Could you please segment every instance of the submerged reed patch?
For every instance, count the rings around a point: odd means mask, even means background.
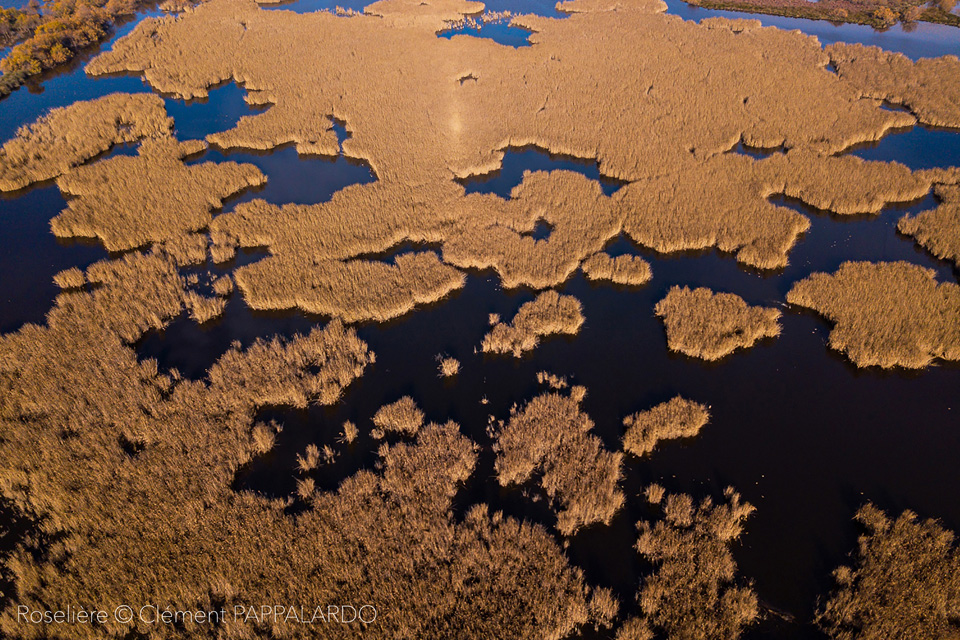
[[[557,530],[568,537],[584,526],[599,522],[608,523],[623,504],[625,498],[617,485],[621,476],[621,453],[607,451],[598,437],[591,434],[593,422],[578,406],[583,394],[562,395],[558,393],[547,393],[536,397],[521,409],[514,409],[508,421],[497,429],[494,449],[497,453],[495,467],[499,483],[503,486],[523,483],[535,477],[557,510]]]
[[[705,406],[678,396],[648,410],[631,415],[624,419],[625,433],[623,437],[624,450],[640,457],[648,455],[657,445],[660,440],[692,437],[698,434],[700,430],[709,420],[709,409]]]
[[[741,534],[744,522],[755,509],[741,499],[731,487],[724,492],[728,502],[715,504],[707,497],[697,506],[687,494],[671,494],[661,503],[665,519],[655,522],[638,522],[639,536],[636,547],[641,556],[656,566],[653,574],[644,579],[637,597],[643,614],[628,620],[617,640],[652,639],[655,635],[672,638],[735,640],[758,617],[758,601],[752,586],[743,584],[736,577],[737,566],[729,548]]]
[[[539,342],[541,337],[553,334],[576,334],[584,320],[579,302],[574,296],[562,295],[553,290],[542,293],[534,300],[523,304],[509,325],[499,321],[483,339],[482,351],[502,354],[509,353],[518,358],[525,352],[534,349]]]
[[[960,186],[938,185],[935,192],[942,200],[937,209],[921,212],[913,216],[907,215],[899,220],[897,228],[903,234],[914,237],[917,243],[938,258],[952,261],[960,268]]]
[[[664,320],[669,348],[689,356],[709,360],[717,360],[740,348],[748,348],[762,338],[779,336],[780,331],[779,318],[781,312],[772,308],[750,306],[739,296],[729,293],[715,293],[706,288],[671,287],[666,297],[655,306],[656,314]]]
[[[161,138],[170,134],[174,122],[167,115],[163,101],[160,97],[147,93],[135,94],[114,94],[52,110],[38,121],[19,130],[16,137],[5,143],[0,152],[0,191],[10,191],[22,188],[34,183],[54,178],[120,143],[132,143],[145,138]]]
[[[945,360],[960,360],[960,286],[951,282],[938,283],[934,271],[901,261],[884,263],[846,262],[833,274],[816,273],[795,284],[786,296],[789,303],[812,309],[835,324],[829,335],[829,347],[846,354],[857,366],[923,368],[938,358]]]
[[[856,519],[867,530],[859,539],[852,566],[842,566],[833,572],[838,587],[818,613],[818,623],[834,640],[853,640],[861,638],[909,639],[914,638],[954,638],[960,634],[960,557],[953,533],[934,520],[922,520],[908,510],[894,520],[869,502],[857,512]]]

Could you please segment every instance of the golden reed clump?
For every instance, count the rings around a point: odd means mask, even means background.
[[[599,438],[590,433],[594,423],[579,407],[579,396],[547,393],[536,397],[521,409],[512,411],[510,419],[497,430],[494,450],[498,453],[495,466],[499,483],[503,486],[522,483],[536,477],[557,510],[557,529],[564,535],[571,535],[584,526],[599,522],[608,523],[624,502],[624,496],[617,486],[621,475],[622,453],[606,451]]]
[[[960,268],[960,187],[940,185],[935,190],[941,201],[937,209],[921,212],[913,216],[907,215],[900,219],[897,227],[899,232],[914,237],[917,243],[938,258],[952,261]]]
[[[307,268],[295,259],[262,260],[236,272],[235,279],[250,308],[267,310],[298,308],[308,312],[338,317],[347,322],[366,320],[385,321],[409,312],[417,305],[439,301],[451,292],[464,286],[466,277],[457,269],[441,262],[437,254],[428,251],[400,255],[392,263],[362,259],[345,261],[331,260],[314,263]]]
[[[520,357],[524,352],[534,349],[542,336],[554,334],[576,334],[584,320],[579,302],[574,296],[562,295],[552,290],[542,293],[532,301],[523,304],[509,324],[498,322],[483,339],[482,348],[484,352],[501,353],[510,353],[515,357]]]
[[[424,414],[410,396],[404,396],[395,402],[381,407],[373,417],[374,424],[383,431],[395,432],[410,436],[416,435],[424,421]]]
[[[670,494],[662,504],[664,519],[653,523],[640,521],[637,551],[655,566],[654,574],[645,579],[637,596],[643,615],[629,619],[617,636],[618,640],[650,640],[654,635],[672,638],[707,638],[723,640],[737,640],[745,628],[758,618],[758,599],[751,586],[738,584],[736,577],[737,567],[729,547],[741,535],[743,524],[755,508],[742,500],[731,487],[724,492],[728,502],[715,504],[708,498],[695,506],[692,498],[685,494]]]
[[[0,149],[0,191],[11,191],[58,176],[120,143],[131,143],[146,138],[161,138],[170,135],[173,122],[167,116],[163,101],[158,95],[142,94],[112,94],[101,98],[54,109],[36,122],[19,130],[16,136]]]
[[[637,286],[647,283],[653,276],[648,262],[636,256],[622,255],[614,258],[603,252],[592,255],[581,264],[581,269],[589,280],[603,280],[612,282],[616,284]]]
[[[867,531],[859,539],[853,566],[841,566],[833,573],[838,587],[818,612],[818,623],[834,640],[855,640],[861,638],[905,639],[910,638],[953,638],[960,634],[960,557],[953,533],[932,519],[919,520],[916,514],[906,511],[894,520],[869,502],[858,511],[856,518]]]
[[[212,210],[221,206],[224,199],[246,188],[263,184],[267,178],[253,165],[232,163],[205,163],[187,166],[181,159],[206,149],[206,145],[201,141],[178,142],[172,137],[142,142],[138,157],[118,157],[75,169],[61,176],[56,183],[63,193],[74,197],[69,200],[68,207],[51,221],[51,228],[57,237],[98,237],[109,251],[122,251],[175,238],[207,227],[212,219]]]
[[[700,430],[709,420],[709,409],[705,406],[678,396],[647,410],[631,415],[624,419],[625,432],[623,438],[624,450],[637,456],[642,457],[652,452],[660,440],[692,437],[698,434]]]
[[[937,283],[934,271],[902,261],[884,263],[846,262],[833,274],[816,273],[795,284],[787,295],[787,302],[812,309],[835,324],[829,336],[829,347],[846,354],[857,366],[923,368],[938,358],[945,360],[960,360],[960,286],[951,282]]]
[[[760,339],[780,335],[779,309],[751,306],[738,296],[730,293],[715,293],[706,288],[693,289],[674,286],[655,308],[656,314],[664,320],[669,348],[689,356],[709,360],[717,360],[740,348],[748,348]]]
[[[438,370],[441,377],[448,378],[452,377],[458,374],[461,368],[461,362],[455,358],[451,357],[438,356]]]

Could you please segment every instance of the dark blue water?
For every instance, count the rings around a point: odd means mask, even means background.
[[[624,183],[600,174],[597,161],[553,154],[535,147],[508,148],[504,155],[501,168],[497,171],[463,181],[466,193],[495,193],[505,198],[510,198],[511,191],[522,182],[524,172],[563,170],[577,172],[592,180],[599,181],[602,190],[608,196],[618,190]]]
[[[530,46],[529,37],[532,32],[517,26],[511,26],[507,21],[484,23],[476,27],[465,25],[443,31],[438,34],[440,37],[449,38],[459,35],[465,35],[473,37],[490,39],[505,46],[516,47]]]
[[[918,125],[908,129],[888,133],[880,141],[859,145],[847,151],[866,160],[897,161],[915,170],[942,167],[960,167],[960,129],[938,129]]]
[[[733,258],[711,250],[664,256],[636,247],[626,238],[613,239],[607,249],[612,255],[637,254],[651,262],[654,279],[644,287],[627,288],[590,283],[578,274],[560,288],[582,300],[586,323],[577,337],[550,337],[524,359],[477,353],[490,312],[509,319],[535,292],[503,289],[490,274],[470,273],[466,287],[438,303],[388,323],[358,327],[378,359],[334,407],[297,411],[270,407],[259,417],[284,423],[276,449],[238,473],[237,488],[287,496],[294,486],[295,458],[310,443],[332,445],[338,461],[314,472],[320,488],[333,489],[342,478],[374,462],[370,418],[381,405],[411,394],[433,422],[454,419],[479,444],[488,446],[487,415],[505,418],[511,407],[536,395],[535,372],[550,370],[590,389],[583,404],[608,448],[619,449],[623,417],[679,394],[710,405],[713,419],[697,438],[663,445],[648,460],[626,459],[624,490],[629,502],[609,527],[591,527],[577,535],[566,552],[593,583],[613,587],[630,613],[642,568],[633,549],[636,519],[649,516],[638,495],[646,483],[658,481],[671,490],[718,497],[729,483],[758,507],[736,552],[742,575],[752,580],[765,606],[795,616],[796,623],[772,617],[748,633],[750,638],[821,640],[810,621],[816,598],[831,589],[830,571],[855,547],[857,531],[850,518],[866,499],[894,512],[909,508],[960,531],[960,479],[954,471],[960,447],[960,367],[943,365],[912,373],[857,369],[825,346],[830,326],[816,315],[786,308],[783,298],[793,283],[814,271],[834,271],[844,260],[904,260],[935,269],[939,280],[958,280],[952,265],[936,260],[896,233],[896,221],[905,213],[934,208],[932,194],[915,202],[889,205],[877,216],[834,216],[779,197],[772,201],[807,214],[812,224],[791,253],[788,267],[762,275],[739,267]],[[49,219],[65,205],[55,187],[47,183],[0,201],[0,333],[43,319],[57,291],[50,278],[58,271],[108,257],[100,245],[58,242],[49,232]],[[739,294],[750,303],[783,307],[783,334],[711,365],[670,353],[653,307],[673,285],[706,286]],[[245,347],[258,338],[307,332],[327,319],[298,313],[260,313],[250,310],[235,291],[222,318],[200,326],[183,316],[161,332],[151,332],[135,346],[139,355],[198,380],[235,340]],[[276,204],[323,202],[345,185],[374,180],[369,168],[338,158],[299,157],[290,146],[265,154],[211,149],[192,161],[251,161],[269,176],[267,186],[227,201],[225,210],[258,196]],[[50,108],[114,92],[147,90],[137,77],[89,79],[78,66],[0,101],[0,139]],[[820,37],[880,44],[916,57],[957,47],[957,31],[921,28],[912,33],[758,16],[764,23],[801,28]],[[864,158],[901,161],[914,168],[960,165],[960,134],[916,127],[850,151]],[[182,140],[228,129],[247,112],[242,88],[232,83],[213,90],[205,102],[166,101]],[[550,156],[535,149],[509,149],[500,172],[466,182],[467,191],[509,195],[526,170],[572,170],[601,181],[595,162]],[[502,491],[493,480],[493,459],[487,447],[474,476],[457,498],[458,508],[483,500],[514,515],[550,524],[550,513],[517,491]],[[205,269],[217,275],[263,258],[264,252],[241,251],[235,262]],[[450,380],[437,376],[437,355],[459,358],[462,372]],[[556,13],[549,2],[505,3],[487,8]],[[344,419],[358,424],[362,436],[352,445],[335,442]],[[671,10],[693,20],[716,14],[671,1]],[[315,10],[332,4],[300,0],[281,9]],[[739,147],[730,151],[761,157],[780,151]],[[550,225],[540,225],[534,237],[549,238]],[[600,181],[605,193],[613,193],[620,184]],[[409,246],[379,256],[386,260]],[[110,153],[133,153],[129,146]]]

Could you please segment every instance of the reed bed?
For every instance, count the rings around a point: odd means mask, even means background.
[[[509,325],[500,321],[483,337],[482,351],[501,354],[510,353],[515,357],[519,357],[525,352],[535,348],[543,336],[555,334],[576,334],[584,320],[579,302],[574,296],[562,295],[552,290],[542,293],[532,301],[523,304]]]
[[[159,96],[149,94],[122,94],[118,93],[52,110],[33,124],[22,127],[14,138],[5,143],[0,152],[0,191],[12,191],[56,177],[121,143],[132,143],[145,138],[161,138],[169,135],[174,123],[167,115],[163,101]]]
[[[898,231],[906,235],[914,237],[917,243],[938,258],[951,261],[960,268],[960,187],[939,185],[935,191],[942,201],[937,208],[919,213],[914,216],[906,215],[898,221]]]
[[[669,348],[689,356],[711,361],[720,359],[741,348],[748,348],[760,339],[778,336],[780,332],[779,310],[749,305],[737,295],[728,293],[715,293],[706,288],[674,287],[655,307],[656,314],[664,320]]]
[[[639,536],[636,547],[640,555],[655,566],[653,574],[645,578],[637,596],[643,614],[627,620],[616,640],[651,639],[655,637],[736,640],[758,616],[758,601],[752,586],[736,579],[737,566],[730,549],[742,532],[743,523],[754,510],[753,506],[743,501],[731,487],[725,491],[726,503],[715,504],[708,498],[695,505],[691,497],[685,494],[670,494],[662,503],[664,518],[654,523],[638,522]]]
[[[438,371],[442,377],[447,378],[453,377],[459,373],[461,366],[460,361],[455,358],[440,356],[438,359]]]
[[[614,258],[603,252],[592,255],[581,264],[581,269],[588,279],[608,281],[616,284],[637,286],[647,283],[652,277],[652,272],[649,263],[637,256],[623,255]]]
[[[624,419],[625,432],[623,438],[624,450],[639,457],[643,457],[651,453],[660,440],[695,437],[707,423],[710,416],[708,408],[702,404],[691,401],[680,396],[677,396],[648,410],[631,415]]]
[[[0,632],[5,636],[98,639],[150,632],[163,637],[205,637],[206,627],[148,629],[137,625],[26,627],[17,619],[16,606],[50,606],[92,598],[105,608],[160,598],[186,608],[214,609],[260,598],[278,602],[326,602],[334,593],[345,602],[374,603],[381,615],[363,632],[373,638],[420,637],[563,637],[591,620],[587,586],[546,529],[490,513],[480,504],[454,520],[451,500],[475,466],[476,448],[454,424],[422,426],[415,440],[381,447],[378,471],[363,470],[344,479],[337,491],[322,492],[308,476],[297,484],[303,508],[295,519],[284,513],[289,500],[274,500],[233,489],[237,470],[284,438],[282,424],[254,422],[261,407],[333,404],[374,357],[355,333],[336,320],[303,336],[258,341],[245,349],[230,348],[199,382],[181,379],[174,371],[160,371],[155,360],[139,360],[130,345],[151,328],[161,328],[184,310],[186,283],[172,258],[159,249],[149,254],[134,253],[90,267],[85,274],[93,289],[61,293],[44,326],[30,325],[0,338],[0,492],[37,522],[38,534],[25,541],[8,565],[17,587],[14,599],[0,614]],[[239,638],[262,632],[256,624],[230,621],[223,631]],[[303,637],[303,626],[279,622],[270,632],[292,638]],[[331,638],[354,637],[356,627],[333,625]],[[448,600],[442,594],[469,593],[465,600]],[[377,581],[348,578],[379,573]],[[306,467],[319,456],[305,452]]]
[[[294,141],[301,153],[337,154],[340,150],[331,129],[331,116],[347,123],[351,136],[342,147],[345,156],[369,163],[379,182],[346,190],[329,203],[305,207],[251,206],[221,223],[244,246],[269,246],[273,255],[308,269],[313,260],[342,260],[387,249],[403,240],[441,242],[445,262],[464,268],[496,268],[506,286],[554,287],[616,234],[625,232],[637,243],[664,253],[714,247],[757,269],[782,268],[797,237],[810,225],[804,216],[767,200],[782,193],[839,213],[877,212],[886,202],[910,200],[930,189],[936,175],[834,154],[856,143],[877,140],[890,129],[915,124],[915,115],[879,109],[879,102],[861,99],[870,78],[841,79],[825,70],[830,59],[815,39],[739,21],[713,20],[700,26],[663,17],[658,2],[631,3],[611,13],[609,3],[571,2],[569,23],[523,15],[512,23],[536,31],[536,46],[514,49],[476,38],[436,39],[435,31],[465,18],[468,3],[386,1],[369,8],[365,16],[260,11],[252,0],[213,0],[176,19],[148,20],[89,65],[90,73],[141,72],[156,89],[184,97],[199,97],[228,76],[244,82],[250,104],[274,105],[262,113],[242,118],[236,128],[210,137],[219,146],[268,149]],[[506,147],[533,145],[550,152],[597,160],[604,175],[633,183],[607,198],[588,180],[561,172],[528,176],[508,201],[480,193],[464,197],[453,180],[498,170]],[[932,101],[953,67],[906,63],[905,77],[912,78],[910,105]],[[747,145],[790,150],[761,161],[725,152],[741,140]],[[549,239],[537,241],[527,235],[539,219],[554,226]],[[649,65],[622,59],[625,50],[651,52]],[[597,37],[586,53],[580,44],[586,33]],[[229,245],[217,244],[218,257],[229,257]],[[406,80],[384,86],[382,76]],[[762,69],[749,62],[760,57],[768,62]]]
[[[571,395],[547,393],[536,397],[521,409],[514,408],[508,421],[497,428],[494,449],[497,453],[495,467],[499,484],[503,486],[523,483],[535,478],[555,507],[557,515],[557,530],[566,536],[573,535],[581,527],[595,523],[608,523],[624,502],[624,496],[617,486],[621,475],[621,453],[607,451],[599,438],[590,433],[594,422],[579,408],[579,400]]]
[[[933,519],[920,520],[915,513],[906,510],[895,520],[869,502],[858,511],[856,519],[866,531],[859,539],[857,553],[851,558],[852,566],[842,566],[833,572],[838,587],[818,612],[818,623],[834,640],[853,640],[861,638],[886,638],[892,640],[919,638],[954,638],[960,634],[960,559],[954,533]]]
[[[51,220],[51,228],[57,237],[97,237],[109,251],[125,251],[156,242],[162,242],[206,228],[211,223],[213,210],[221,207],[224,199],[246,188],[264,184],[267,178],[253,165],[230,162],[184,165],[182,159],[205,149],[205,143],[198,141],[178,142],[172,138],[143,141],[137,157],[118,157],[75,169],[59,178],[57,183],[62,193],[72,196],[66,209]]]
[[[937,359],[960,361],[960,286],[950,282],[938,283],[934,271],[904,261],[884,263],[846,262],[833,274],[817,273],[795,284],[786,296],[790,304],[812,309],[834,324],[829,337],[829,347],[844,353],[857,367],[908,368],[924,368]]]
[[[307,268],[296,260],[263,260],[237,271],[234,279],[251,308],[265,310],[298,308],[310,313],[337,317],[347,322],[370,320],[382,322],[410,312],[417,305],[439,301],[452,291],[465,286],[465,275],[457,269],[443,263],[433,251],[399,255],[392,264],[373,260],[325,261],[316,263]]]
[[[424,421],[424,414],[410,396],[404,396],[398,400],[379,409],[373,417],[374,424],[380,429],[387,432],[394,432],[410,436],[416,435]]]
[[[841,79],[861,87],[867,96],[906,106],[924,125],[960,128],[960,60],[955,56],[945,56],[938,58],[923,58],[915,62],[900,53],[885,51],[878,47],[844,43],[835,43],[824,48]]]

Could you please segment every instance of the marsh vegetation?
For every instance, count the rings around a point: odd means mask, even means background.
[[[730,293],[715,293],[706,288],[673,287],[655,307],[656,314],[664,320],[669,348],[689,356],[709,360],[717,360],[741,348],[748,348],[760,339],[776,337],[780,334],[779,310],[765,307],[751,306],[738,296]]]
[[[905,262],[884,263],[846,262],[833,274],[816,273],[794,285],[787,295],[787,302],[812,309],[835,324],[828,339],[830,347],[845,354],[858,366],[923,368],[936,359],[960,361],[960,286],[950,282],[938,283],[933,271]]]
[[[17,622],[15,605],[49,608],[92,599],[105,609],[136,601],[200,608],[255,602],[372,602],[382,611],[376,626],[325,628],[335,637],[560,640],[593,626],[619,639],[733,640],[758,619],[758,596],[730,552],[754,508],[730,488],[721,502],[677,492],[701,479],[670,477],[652,464],[661,442],[698,435],[715,411],[681,396],[631,415],[612,392],[587,402],[577,341],[558,340],[547,362],[470,356],[466,325],[491,315],[480,351],[520,357],[549,336],[581,334],[588,291],[640,297],[654,276],[682,283],[663,255],[696,249],[778,277],[813,217],[875,220],[892,203],[911,202],[936,190],[939,207],[901,220],[899,229],[939,258],[956,261],[958,169],[911,170],[898,162],[866,162],[846,152],[898,128],[923,124],[960,128],[957,59],[911,60],[860,46],[822,46],[810,37],[725,18],[687,22],[663,15],[660,0],[574,0],[560,5],[566,17],[514,16],[511,24],[530,31],[530,46],[516,49],[478,38],[439,38],[438,31],[471,21],[483,5],[455,0],[382,0],[364,10],[302,14],[263,10],[250,0],[212,0],[179,16],[147,20],[86,68],[92,76],[139,73],[153,89],[178,98],[204,98],[224,80],[241,84],[252,112],[199,140],[178,141],[160,96],[117,94],[52,110],[0,149],[0,191],[16,191],[52,179],[69,201],[49,225],[62,238],[93,237],[112,254],[89,266],[50,271],[59,291],[46,320],[0,337],[0,496],[37,527],[2,558],[13,587],[0,615],[0,634],[13,637],[307,637],[303,628],[232,623],[218,629],[131,626],[27,628]],[[925,367],[935,359],[960,360],[960,288],[913,264],[851,263],[797,282],[786,298],[835,322],[830,344],[860,365]],[[956,632],[957,550],[944,527],[905,515],[895,522],[866,509],[859,518],[869,526],[854,567],[837,573],[839,587],[820,612],[820,624],[837,638],[949,637]],[[659,303],[612,309],[637,323],[655,313],[664,320],[670,350],[711,361],[780,333],[780,310],[749,305],[737,294],[673,287]],[[268,179],[254,165],[225,160],[228,151],[271,151],[289,143],[303,155],[340,156],[369,166],[376,180],[344,187],[317,204],[276,204],[239,193]],[[443,394],[425,398],[402,377],[420,366],[414,355],[369,374],[392,321],[483,279],[494,289],[523,289],[511,299],[474,304],[425,350],[428,383]],[[228,306],[252,324],[293,317],[308,331],[249,335],[218,351],[195,379],[137,351],[145,336],[187,324],[206,340],[233,322]],[[561,170],[525,172],[509,193],[479,193],[464,186],[502,167],[505,153],[529,147],[582,160],[594,173]],[[674,396],[673,367],[700,375],[704,364],[676,358],[661,371],[624,336],[623,351],[601,364],[613,373],[648,367],[658,387],[625,389],[644,398]],[[636,547],[636,585],[615,591],[584,549],[599,534]],[[279,459],[289,486],[274,494],[241,483],[245,469]],[[486,381],[488,373],[521,372],[531,387],[536,370],[537,394],[506,412],[517,396]],[[374,379],[370,412],[345,412],[363,375]],[[644,257],[606,253],[619,237],[646,251]],[[716,410],[707,439],[734,419]],[[107,155],[120,144],[139,144],[137,156]],[[743,147],[779,150],[754,157],[729,151]],[[444,405],[458,422],[429,422]],[[295,434],[295,420],[308,420],[313,433]],[[194,162],[199,153],[221,154],[221,162]]]
[[[522,305],[510,323],[497,322],[483,339],[481,347],[483,351],[502,354],[509,353],[516,357],[535,348],[542,337],[554,334],[576,334],[584,320],[579,301],[572,296],[559,294],[555,291],[546,291],[532,301]]]

